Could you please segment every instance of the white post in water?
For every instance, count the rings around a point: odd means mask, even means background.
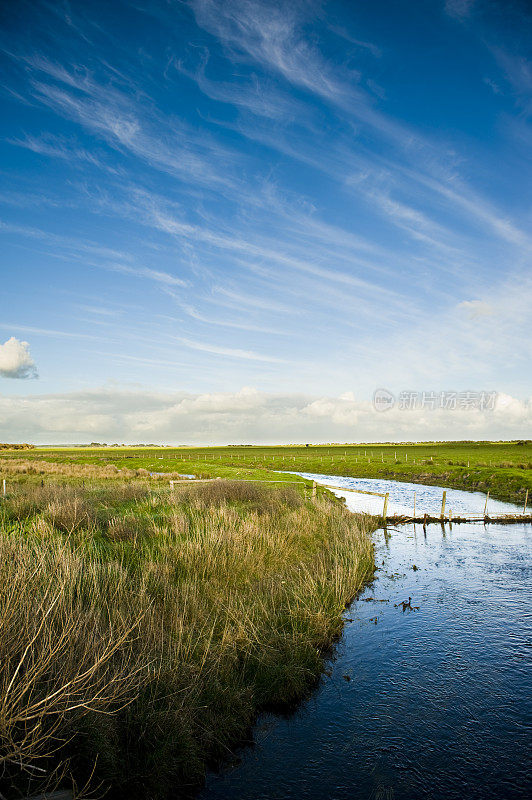
[[[385,522],[386,522],[389,493],[386,493],[384,498],[383,511],[383,518]]]
[[[443,491],[442,501],[441,514],[441,518],[442,520],[444,519],[446,500],[446,491]]]
[[[526,512],[527,505],[528,499],[529,491],[527,488],[526,492],[524,505],[523,514],[527,513]]]
[[[484,509],[484,518],[487,514],[487,509],[490,492],[488,490],[486,497]]]
[[[413,516],[415,520],[416,512],[416,491],[414,491],[414,507]]]

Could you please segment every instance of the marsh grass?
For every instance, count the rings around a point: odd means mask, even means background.
[[[180,486],[179,483],[174,487],[173,496],[179,503],[193,503],[203,508],[224,503],[243,503],[249,511],[253,510],[259,513],[275,513],[281,510],[300,508],[302,504],[302,499],[298,491],[289,486],[272,489],[258,482],[248,481],[238,481],[217,480],[204,484],[186,483]]]
[[[92,487],[19,484],[0,505],[0,748],[0,792],[6,797],[37,789],[58,775],[82,786],[88,779],[119,797],[186,797],[201,783],[206,766],[225,760],[236,742],[244,740],[258,709],[288,706],[296,702],[315,684],[323,667],[323,654],[341,632],[343,608],[373,573],[372,520],[352,517],[340,504],[325,498],[306,504],[295,490],[224,481],[207,484],[169,489],[125,482]]]
[[[115,464],[109,463],[103,465],[83,464],[70,461],[51,461],[39,458],[32,459],[13,457],[7,458],[3,456],[1,462],[1,468],[2,474],[13,476],[39,477],[48,476],[58,476],[76,479],[116,479],[120,480],[142,478],[157,481],[181,477],[179,472],[171,472],[163,474],[152,473],[143,467],[132,469],[123,466],[119,468]]]

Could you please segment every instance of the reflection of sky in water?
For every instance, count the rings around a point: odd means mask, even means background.
[[[373,800],[377,798],[408,800],[523,800],[531,796],[530,768],[532,673],[530,666],[530,594],[532,525],[471,524],[447,526],[428,525],[425,535],[422,526],[406,525],[375,532],[376,579],[346,611],[344,632],[318,688],[291,716],[261,715],[254,730],[255,747],[240,750],[240,763],[218,775],[209,775],[200,800]],[[442,488],[385,481],[318,476],[323,482],[352,484],[375,491],[389,491],[396,509],[409,509],[415,488],[428,511],[439,511]],[[455,509],[464,512],[483,511],[484,495],[447,490]],[[419,610],[403,612],[399,604],[409,597]],[[346,494],[350,508],[359,498],[365,505],[374,498]],[[493,509],[513,507],[493,500]]]
[[[388,515],[403,514],[412,515],[414,503],[414,491],[416,495],[416,515],[425,513],[433,515],[440,515],[443,489],[447,491],[446,506],[446,514],[451,510],[454,514],[465,513],[483,513],[486,495],[479,492],[466,492],[450,488],[379,479],[358,478],[297,472],[293,473],[320,483],[332,485],[340,488],[333,493],[346,498],[347,507],[353,511],[362,511],[373,514],[381,514],[383,509],[383,498],[341,491],[343,487],[389,494]],[[515,512],[522,511],[522,507],[488,498],[488,512],[506,511]]]

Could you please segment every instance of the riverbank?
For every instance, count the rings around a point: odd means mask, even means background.
[[[524,800],[530,796],[530,720],[532,712],[532,672],[530,668],[530,527],[526,525],[492,525],[476,524],[452,525],[403,526],[375,532],[375,579],[348,609],[342,637],[325,674],[313,696],[288,717],[267,714],[260,717],[254,730],[254,747],[242,750],[237,766],[210,776],[198,800],[256,800],[262,798],[309,800],[368,798],[393,798],[399,800],[460,800],[466,796],[487,800]],[[389,492],[391,510],[411,507],[414,486],[378,480],[365,488]],[[484,507],[482,497],[451,489],[448,494],[453,509],[464,516]],[[441,503],[441,487],[419,487],[424,509],[436,511]],[[367,496],[345,493],[347,506],[355,512],[365,505]],[[507,504],[489,501],[495,512]],[[340,493],[351,481],[338,479]]]
[[[279,471],[303,472],[366,478],[384,478],[430,485],[440,485],[472,491],[490,492],[491,497],[523,506],[527,490],[532,498],[532,444],[531,439],[511,442],[435,442],[392,444],[262,446],[192,447],[105,447],[39,448],[22,454],[3,450],[0,460],[0,472],[16,468],[39,471],[42,461],[53,462],[64,475],[86,465],[96,466],[110,473],[119,470],[169,473],[192,473],[199,476],[235,479],[282,479]]]
[[[528,492],[532,501],[532,470],[526,469],[474,465],[470,468],[466,465],[453,465],[453,469],[435,464],[426,464],[421,472],[414,464],[399,463],[394,466],[373,463],[338,468],[333,465],[330,474],[341,476],[385,479],[430,486],[439,485],[467,491],[489,493],[495,499],[518,504],[523,506]]]
[[[226,481],[171,489],[162,482],[93,475],[90,487],[81,485],[88,475],[71,475],[69,485],[58,485],[58,474],[44,476],[20,473],[0,505],[0,645],[3,655],[0,674],[2,775],[0,791],[7,799],[41,789],[43,784],[111,789],[109,797],[132,798],[187,797],[202,782],[207,764],[221,763],[236,743],[245,739],[259,710],[294,705],[314,685],[323,669],[322,656],[342,631],[344,607],[374,573],[371,519],[353,516],[331,497],[306,502],[294,486],[276,488]]]

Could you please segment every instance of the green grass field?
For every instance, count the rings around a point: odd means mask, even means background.
[[[372,518],[354,517],[331,495],[305,501],[297,487],[226,481],[184,485],[172,491],[166,482],[103,475],[89,466],[84,475],[17,473],[0,504],[0,796],[9,800],[75,781],[79,789],[88,781],[93,793],[119,798],[188,798],[202,780],[206,766],[227,758],[236,742],[244,740],[258,710],[295,704],[315,683],[323,667],[323,653],[341,632],[344,607],[373,573]]]
[[[0,473],[3,459],[41,460],[69,464],[113,465],[118,468],[139,469],[162,473],[175,472],[207,477],[274,480],[295,480],[290,476],[279,475],[277,471],[288,470],[360,477],[382,477],[421,483],[444,484],[451,487],[490,492],[493,497],[518,503],[523,503],[527,489],[532,493],[532,441],[519,442],[453,442],[398,445],[392,444],[245,447],[241,446],[192,448],[65,448],[48,450],[41,448],[26,452],[7,451],[0,454]]]
[[[0,479],[6,478],[7,492],[0,502],[0,766],[0,793],[9,798],[49,785],[83,784],[96,764],[93,779],[117,797],[163,797],[171,787],[174,797],[189,797],[189,789],[200,784],[207,764],[223,759],[235,742],[242,740],[259,709],[295,702],[314,684],[323,666],[322,654],[342,629],[342,609],[374,571],[370,533],[379,521],[351,514],[324,488],[312,502],[307,482],[282,470],[396,479],[491,491],[492,496],[521,502],[532,485],[532,443],[476,443],[460,442],[402,445],[341,445],[262,447],[158,448],[63,448],[0,452]],[[171,490],[169,480],[181,474],[236,479],[178,486]]]

